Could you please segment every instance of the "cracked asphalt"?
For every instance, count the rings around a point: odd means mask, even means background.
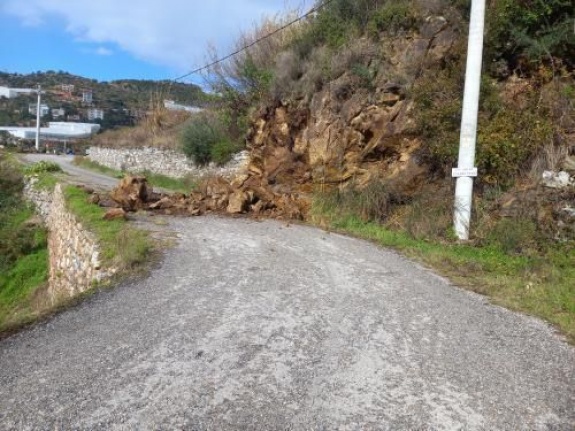
[[[46,322],[0,342],[0,430],[490,430],[575,430],[575,351],[544,322],[491,305],[485,298],[462,290],[393,252],[359,240],[303,226],[229,218],[166,218],[164,229],[177,233],[178,241],[148,278],[103,292]]]

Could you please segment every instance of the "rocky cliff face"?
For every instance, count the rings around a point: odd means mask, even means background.
[[[456,27],[440,16],[429,16],[417,34],[406,35],[386,41],[380,52],[385,52],[385,60],[368,66],[378,69],[373,81],[348,70],[331,80],[312,96],[297,100],[277,101],[256,113],[248,138],[251,160],[248,168],[251,177],[255,177],[276,191],[309,193],[315,185],[332,186],[353,182],[360,187],[375,179],[387,180],[407,193],[416,189],[426,180],[428,170],[418,156],[421,143],[414,128],[413,105],[409,92],[422,68],[434,62],[440,62],[450,51],[459,37]]]

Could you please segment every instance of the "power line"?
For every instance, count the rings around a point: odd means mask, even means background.
[[[216,65],[225,61],[245,51],[263,41],[269,38],[295,24],[305,19],[336,0],[325,0],[324,2],[312,8],[306,13],[300,16],[260,38],[248,44],[229,54],[201,67],[195,69],[187,73],[172,80],[174,83],[190,76],[211,68]]]

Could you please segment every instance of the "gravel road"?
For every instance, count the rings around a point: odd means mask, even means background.
[[[206,217],[167,220],[165,228],[178,233],[178,244],[166,252],[164,260],[145,281],[132,282],[102,293],[44,323],[0,342],[0,429],[36,430],[424,430],[575,430],[575,351],[542,322],[489,304],[484,298],[456,288],[443,279],[397,255],[366,242],[301,226],[288,226],[276,222]]]

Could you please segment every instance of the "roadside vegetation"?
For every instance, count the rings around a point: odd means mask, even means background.
[[[21,166],[11,155],[0,152],[0,332],[12,325],[27,321],[32,318],[38,305],[38,293],[46,288],[48,272],[47,232],[35,215],[34,210],[23,198],[22,193],[24,185],[24,179]]]
[[[57,164],[49,162],[40,162],[24,168],[14,157],[0,152],[0,335],[8,333],[22,326],[49,315],[78,301],[80,298],[59,298],[56,302],[48,295],[48,257],[47,232],[41,220],[35,213],[34,207],[23,199],[24,176],[29,175],[38,178],[33,187],[51,190],[57,182],[62,182],[61,169]],[[63,190],[69,209],[85,227],[95,234],[101,245],[103,264],[120,269],[119,278],[138,270],[149,258],[152,248],[152,242],[147,233],[133,228],[124,220],[103,220],[105,212],[102,208],[88,202],[85,192],[75,186],[66,185]]]
[[[151,241],[146,232],[132,228],[124,219],[104,220],[105,210],[98,206],[87,201],[85,191],[75,186],[66,186],[63,191],[69,209],[89,231],[95,234],[102,249],[101,255],[106,266],[113,266],[123,271],[135,269],[139,265],[144,263],[152,247]]]

